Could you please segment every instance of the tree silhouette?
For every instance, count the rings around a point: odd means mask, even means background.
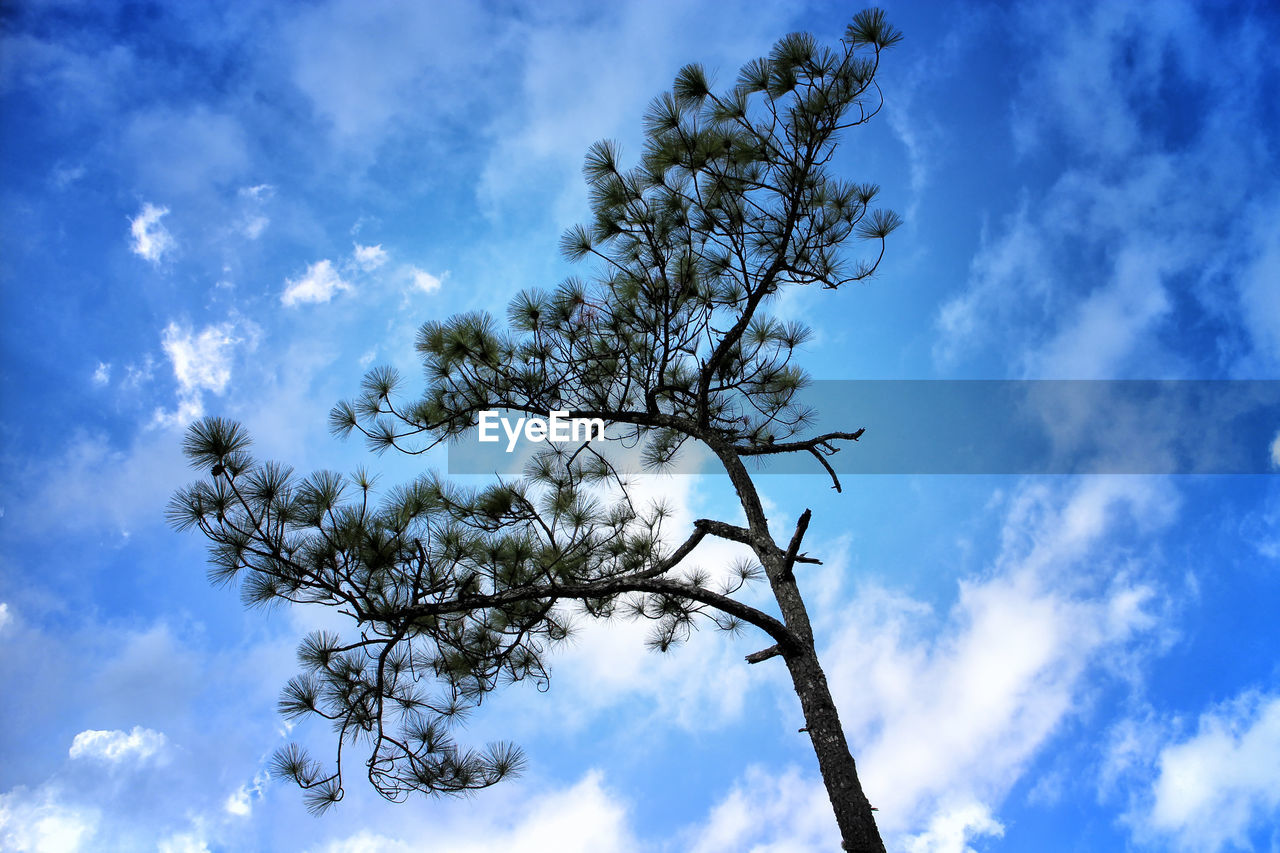
[[[805,436],[813,414],[796,400],[807,376],[792,360],[808,329],[768,317],[765,306],[784,287],[818,286],[832,291],[873,274],[899,217],[872,206],[877,186],[840,180],[828,172],[841,133],[868,122],[883,105],[876,79],[881,52],[901,39],[880,9],[856,14],[837,48],[822,47],[808,34],[787,35],[763,58],[748,62],[729,91],[715,94],[702,67],[688,64],[644,114],[646,143],[638,165],[624,170],[617,145],[603,141],[590,147],[585,162],[593,219],[566,232],[560,246],[569,259],[595,262],[590,280],[569,279],[552,292],[522,292],[510,303],[506,327],[481,313],[424,324],[416,341],[428,377],[423,395],[407,400],[396,371],[383,367],[367,374],[360,395],[330,413],[334,433],[360,432],[373,450],[421,454],[475,426],[481,412],[502,409],[544,418],[557,411],[606,421],[611,439],[639,446],[646,469],[663,469],[690,440],[703,446],[724,466],[741,504],[745,525],[700,518],[673,548],[667,507],[634,504],[625,475],[599,442],[547,445],[534,455],[523,476],[468,490],[431,473],[378,497],[364,472],[347,477],[324,471],[300,478],[280,464],[253,460],[242,426],[210,417],[191,426],[184,445],[191,464],[209,476],[174,495],[168,512],[177,529],[197,528],[209,539],[214,582],[238,582],[246,603],[303,602],[334,606],[355,620],[359,636],[312,633],[298,650],[304,671],[285,686],[279,708],[287,717],[325,717],[337,731],[335,761],[324,766],[293,745],[275,755],[274,770],[300,784],[317,812],[341,799],[348,749],[361,746],[368,779],[383,796],[399,802],[412,792],[459,793],[485,787],[520,769],[523,756],[509,743],[467,750],[450,738],[450,724],[503,682],[549,682],[546,654],[569,635],[574,614],[653,619],[652,645],[664,651],[704,622],[729,631],[751,626],[767,635],[770,646],[747,657],[754,664],[779,656],[789,669],[846,850],[884,850],[815,650],[813,631],[792,568],[817,561],[799,551],[811,514],[805,509],[785,547],[775,540],[747,465],[749,459],[796,453],[812,455],[840,489],[827,457],[862,431]],[[707,536],[743,544],[755,555],[718,582],[685,561]],[[752,580],[768,581],[777,616],[742,602],[734,594]],[[842,250],[856,236],[871,245],[867,258],[850,261]]]

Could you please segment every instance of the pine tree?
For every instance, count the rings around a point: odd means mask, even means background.
[[[807,374],[792,360],[809,330],[768,317],[766,306],[783,288],[809,286],[833,290],[873,275],[899,217],[873,205],[877,186],[838,179],[828,169],[841,134],[870,121],[883,105],[876,77],[882,52],[902,37],[875,8],[856,15],[836,48],[822,47],[810,34],[788,34],[763,58],[746,63],[731,89],[716,95],[702,66],[686,65],[644,115],[646,143],[638,165],[624,169],[617,145],[601,141],[588,150],[585,166],[593,219],[566,232],[560,245],[568,259],[595,264],[589,280],[570,279],[551,292],[522,292],[510,303],[506,326],[481,313],[425,323],[416,340],[428,377],[421,397],[405,398],[397,371],[381,367],[367,374],[360,395],[330,413],[333,432],[362,434],[373,450],[419,454],[474,427],[480,412],[499,409],[545,417],[555,410],[607,422],[610,438],[640,445],[646,467],[660,470],[689,442],[700,443],[721,463],[741,503],[745,525],[700,518],[673,548],[667,507],[633,504],[625,476],[598,443],[550,444],[536,454],[523,477],[466,490],[433,473],[379,496],[365,473],[346,477],[325,471],[298,478],[285,465],[254,460],[242,426],[210,417],[191,426],[183,449],[206,478],[175,494],[168,512],[177,529],[197,528],[209,539],[213,581],[238,582],[246,603],[301,602],[333,606],[357,622],[352,638],[321,631],[304,638],[298,652],[304,671],[285,686],[279,708],[289,718],[323,716],[337,730],[336,760],[326,766],[293,745],[275,755],[274,770],[301,785],[316,812],[340,800],[351,748],[360,747],[368,779],[383,796],[398,802],[414,792],[457,793],[481,789],[521,769],[520,750],[502,742],[477,752],[454,743],[449,725],[504,682],[548,683],[547,654],[569,636],[574,615],[653,619],[653,646],[664,651],[702,622],[727,630],[758,628],[770,643],[749,662],[780,658],[788,667],[846,850],[884,850],[815,650],[813,633],[793,568],[816,560],[799,551],[811,514],[805,509],[785,547],[775,540],[747,463],[780,454],[810,454],[840,488],[827,457],[862,431],[805,436],[813,413],[797,402]],[[743,544],[755,555],[721,583],[686,560],[707,536]],[[765,580],[777,603],[777,617],[734,598],[744,584]],[[852,237],[872,250],[860,261],[845,257]]]

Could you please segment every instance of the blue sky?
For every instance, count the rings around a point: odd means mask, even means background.
[[[724,82],[788,30],[835,40],[857,7],[840,4],[680,3],[561,4],[361,2],[126,4],[46,0],[6,4],[0,15],[0,269],[5,327],[0,375],[0,847],[13,850],[604,851],[831,850],[835,826],[782,668],[741,661],[760,641],[705,632],[665,657],[644,650],[644,625],[592,625],[555,661],[551,691],[509,690],[469,721],[466,738],[512,737],[528,750],[529,772],[471,799],[387,805],[359,784],[324,818],[309,817],[295,788],[265,778],[267,757],[290,736],[323,743],[325,732],[286,729],[273,709],[303,632],[339,624],[329,613],[243,611],[235,593],[206,584],[200,540],[165,528],[163,504],[190,477],[178,450],[183,425],[201,414],[225,414],[249,425],[259,453],[306,469],[368,462],[361,447],[329,438],[324,415],[376,363],[417,375],[411,342],[418,324],[464,310],[500,311],[519,288],[553,285],[570,271],[555,251],[560,231],[588,215],[579,164],[588,143],[607,136],[638,152],[643,108],[685,62],[702,61]],[[826,561],[802,577],[826,668],[867,789],[893,850],[1280,850],[1280,490],[1274,477],[859,477],[839,496],[811,476],[762,481],[778,529],[811,506],[810,551]],[[817,378],[1277,379],[1280,364],[1280,15],[1265,3],[1165,3],[887,3],[889,18],[907,34],[883,67],[884,114],[844,142],[838,172],[883,185],[883,198],[906,218],[875,281],[836,293],[793,292],[777,310],[815,327],[805,363]],[[682,519],[733,512],[725,482],[675,476],[643,487],[674,502]],[[393,482],[441,459],[376,462]]]

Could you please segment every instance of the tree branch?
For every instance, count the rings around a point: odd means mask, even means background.
[[[782,646],[775,644],[762,650],[746,655],[745,660],[750,664],[757,664],[772,658],[783,654]]]
[[[830,446],[830,442],[838,440],[850,440],[857,441],[866,432],[865,428],[861,428],[853,432],[833,432],[801,441],[772,443],[763,445],[734,445],[734,450],[744,456],[755,456],[822,449],[829,455],[838,452],[839,448]]]
[[[783,571],[787,577],[793,578],[792,570],[797,558],[799,547],[809,524],[812,514],[810,509],[806,508],[799,518],[792,538],[785,556]]]
[[[693,523],[699,528],[719,538],[748,545],[755,545],[751,532],[748,529],[711,519],[698,519]]]

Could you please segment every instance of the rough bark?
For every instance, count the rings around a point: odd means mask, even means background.
[[[860,853],[884,853],[885,848],[876,826],[872,808],[860,785],[855,762],[850,751],[822,669],[812,648],[795,655],[784,656],[803,710],[809,736],[818,761],[821,774],[833,808],[845,850]]]

